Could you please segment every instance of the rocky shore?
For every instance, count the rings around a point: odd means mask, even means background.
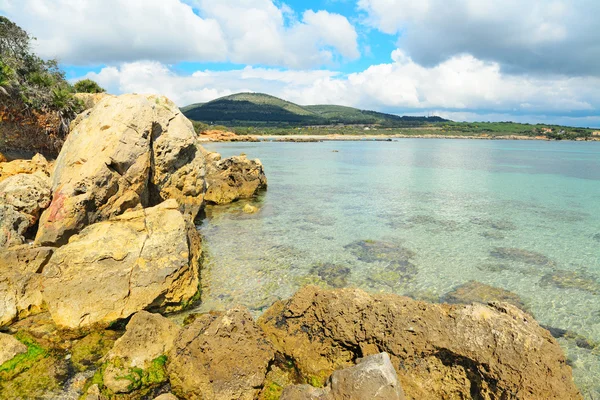
[[[268,185],[261,161],[239,156],[225,159],[202,148],[191,124],[171,101],[161,96],[125,95],[95,95],[85,99],[87,110],[78,116],[57,159],[51,163],[39,155],[30,160],[0,161],[0,398],[19,399],[280,399],[581,399],[563,353],[549,331],[539,326],[516,299],[506,296],[496,303],[496,292],[482,304],[433,304],[394,295],[372,295],[357,289],[327,290],[311,286],[302,289],[290,299],[276,302],[256,321],[244,306],[221,312],[188,315],[181,326],[167,316],[201,302],[202,242],[194,224],[208,204],[226,204],[256,195]],[[453,295],[449,302],[460,303],[459,298],[479,299],[472,284]]]

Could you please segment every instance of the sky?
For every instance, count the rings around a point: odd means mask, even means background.
[[[157,93],[166,95],[181,106],[206,101],[237,92],[263,92],[301,104],[337,104],[403,115],[437,115],[459,121],[511,121],[600,127],[600,29],[597,24],[600,6],[597,0],[193,0],[0,0],[0,14],[9,18],[37,38],[34,49],[43,58],[57,58],[72,82],[85,77],[94,79],[111,93]]]

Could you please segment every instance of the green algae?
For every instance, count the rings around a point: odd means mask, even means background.
[[[110,350],[120,334],[114,331],[106,331],[94,332],[75,343],[71,349],[71,360],[76,370],[80,372],[88,369],[96,364]]]
[[[33,366],[35,362],[40,360],[48,355],[48,351],[37,343],[32,336],[24,332],[18,332],[15,336],[15,338],[25,345],[27,346],[27,352],[19,354],[13,358],[0,365],[0,379],[3,381],[7,381],[11,379],[15,376],[27,370]]]
[[[260,396],[259,395],[259,400],[276,400],[280,399],[282,393],[284,388],[278,384],[274,382],[268,382],[263,389]]]

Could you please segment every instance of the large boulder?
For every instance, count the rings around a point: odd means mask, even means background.
[[[144,309],[167,311],[176,310],[197,294],[199,281],[200,238],[194,226],[181,214],[176,200],[169,200],[155,207],[126,213],[111,220],[93,224],[71,238],[68,244],[57,249],[43,272],[43,297],[56,324],[64,328],[74,329],[93,325],[106,326],[112,322]]]
[[[41,277],[40,273],[48,262],[53,252],[53,248],[36,248],[25,244],[0,251],[0,328],[8,325],[17,320],[39,312],[43,310],[43,303],[41,289]]]
[[[195,216],[203,202],[204,184],[204,151],[198,144],[191,122],[185,118],[174,104],[164,97],[133,95],[105,96],[92,108],[79,115],[72,124],[70,133],[56,161],[52,183],[53,198],[50,207],[43,213],[36,241],[41,244],[58,245],[65,244],[70,236],[82,230],[85,226],[120,215],[129,210],[155,205],[169,198],[175,198],[181,206],[181,210]]]
[[[477,281],[472,280],[456,287],[451,291],[442,296],[440,300],[451,304],[464,304],[479,303],[486,304],[492,302],[505,302],[511,304],[527,313],[527,308],[519,296],[514,293],[504,289],[487,285]]]
[[[28,230],[36,224],[42,211],[50,204],[50,198],[51,194],[49,182],[46,176],[39,172],[32,174],[23,173],[11,176],[0,182],[0,247],[8,247],[25,243],[27,236],[35,236],[33,235],[28,235]]]
[[[49,178],[51,172],[52,166],[41,154],[37,154],[31,159],[20,159],[9,162],[0,162],[0,182],[14,175],[21,174],[32,174],[37,172]]]
[[[176,340],[175,345],[169,354],[167,368],[173,392],[181,398],[190,399],[203,399],[220,400],[231,399],[250,400],[256,398],[258,391],[263,384],[269,363],[274,358],[274,351],[264,334],[256,325],[248,310],[244,308],[235,308],[226,312],[205,314],[200,316],[183,330]]]
[[[166,354],[172,349],[174,342],[180,331],[180,327],[168,319],[158,314],[154,314],[144,311],[140,311],[133,316],[127,326],[125,334],[115,342],[114,346],[105,357],[103,380],[104,386],[114,393],[128,393],[144,385],[156,384],[166,380],[166,373],[163,368],[166,361]],[[122,376],[139,377],[139,382],[122,379]]]
[[[249,160],[244,155],[227,158],[222,160],[218,153],[210,153],[207,157],[206,192],[205,201],[216,204],[225,204],[230,203],[239,199],[253,197],[262,189],[267,188],[267,180],[260,160]]]
[[[426,303],[395,295],[370,295],[358,289],[344,289],[329,291],[310,286],[301,290],[290,300],[278,302],[265,312],[258,322],[279,351],[296,361],[298,369],[306,381],[323,383],[334,370],[350,366],[355,358],[383,352],[389,353],[407,398],[479,398],[484,399],[505,398],[582,399],[573,381],[572,372],[559,346],[547,330],[540,327],[532,317],[508,303],[476,304],[461,306]]]

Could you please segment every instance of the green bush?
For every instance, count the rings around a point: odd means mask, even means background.
[[[78,93],[103,93],[107,91],[100,86],[94,81],[90,79],[84,79],[79,81],[74,84],[75,91]]]

